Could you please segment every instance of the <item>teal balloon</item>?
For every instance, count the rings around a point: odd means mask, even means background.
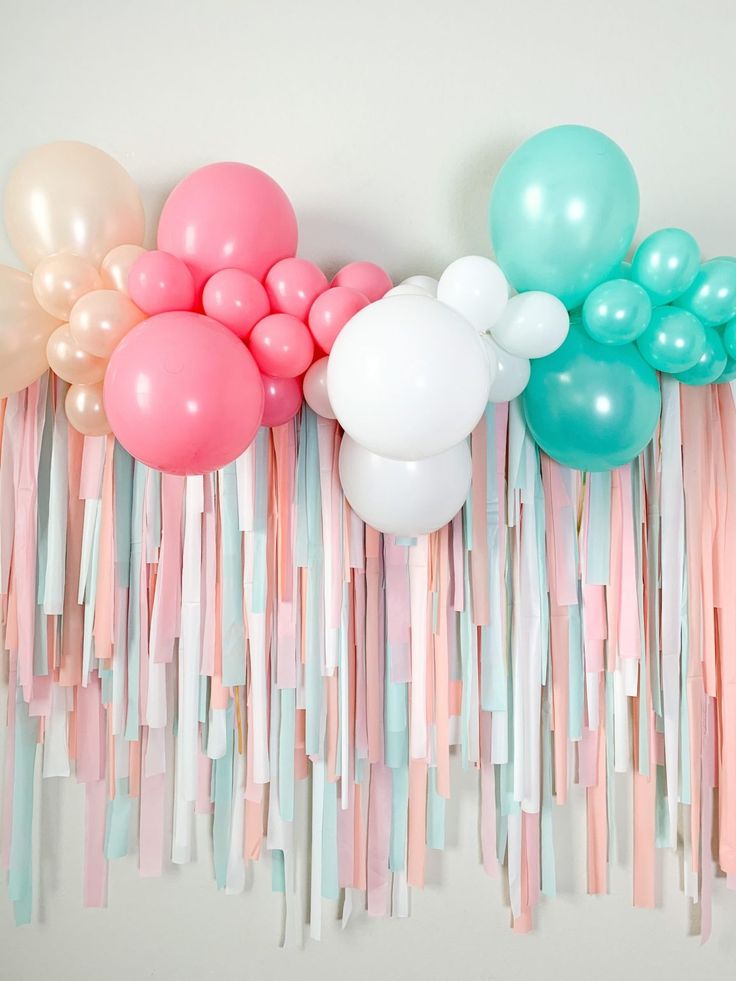
[[[714,327],[704,327],[706,338],[705,350],[695,366],[686,371],[678,373],[674,377],[683,384],[698,386],[714,383],[720,378],[727,365],[728,357],[719,333]]]
[[[661,398],[657,375],[643,360],[633,344],[615,346],[598,344],[576,323],[571,326],[566,340],[558,350],[544,358],[532,360],[530,380],[522,396],[522,405],[529,430],[542,450],[563,465],[586,471],[605,471],[623,465],[638,455],[651,439],[660,416]]]
[[[696,365],[706,350],[706,334],[705,329],[697,317],[685,310],[670,306],[654,308],[648,327],[636,341],[640,353],[647,363],[660,372],[677,373],[690,369]]]
[[[700,250],[697,242],[691,234],[680,228],[665,228],[654,232],[644,239],[637,249],[633,257],[631,270],[632,278],[648,292],[654,305],[660,305],[672,302],[686,292],[697,276],[700,266]]]
[[[635,283],[624,279],[614,279],[599,285],[589,294],[582,308],[582,319],[584,328],[591,337],[600,343],[618,345],[632,342],[644,331],[648,324],[652,313],[652,305],[647,292]]]
[[[728,321],[723,328],[721,332],[721,337],[728,357],[736,359],[736,317]]]
[[[728,256],[703,262],[692,284],[686,292],[676,300],[676,305],[686,309],[698,317],[704,325],[714,327],[725,323],[736,316],[736,262]]]
[[[583,126],[565,125],[542,131],[522,144],[505,162],[493,186],[490,208],[490,230],[496,259],[517,291],[540,290],[557,295],[569,310],[579,306],[592,289],[607,278],[626,255],[633,238],[639,214],[639,189],[634,171],[624,152],[602,132]]]
[[[725,369],[715,382],[719,384],[729,382],[736,380],[736,358],[728,357]]]

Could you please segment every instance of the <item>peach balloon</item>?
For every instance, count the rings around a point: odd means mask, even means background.
[[[71,253],[59,253],[40,260],[33,273],[33,292],[38,302],[47,312],[61,320],[67,320],[71,310],[77,300],[90,291],[98,289],[102,286],[102,280],[96,268],[87,260]]]
[[[11,244],[24,263],[32,270],[45,257],[61,252],[70,252],[88,259],[97,267],[112,248],[123,243],[142,244],[145,226],[143,206],[135,183],[122,166],[102,150],[84,143],[63,141],[40,146],[29,152],[12,172],[5,191],[5,223]]]
[[[75,305],[70,314],[69,326],[73,337],[81,348],[96,357],[105,359],[109,358],[117,345],[134,326],[146,317],[128,296],[115,290],[97,290],[82,297]]]
[[[102,279],[102,286],[107,289],[115,289],[128,295],[128,276],[131,268],[136,261],[146,250],[141,245],[124,244],[115,247],[105,256],[100,267],[100,272]]]
[[[50,336],[60,322],[40,307],[33,294],[31,275],[17,269],[0,265],[0,399],[22,390],[42,375],[48,368],[46,348]]]
[[[70,386],[65,399],[65,408],[67,417],[71,425],[82,434],[88,436],[98,436],[108,434],[111,430],[103,407],[103,393],[102,382],[93,384],[74,384]]]
[[[73,384],[92,384],[100,381],[104,378],[107,362],[90,354],[79,346],[72,335],[68,324],[63,324],[52,333],[47,346],[47,354],[49,366],[61,379]]]

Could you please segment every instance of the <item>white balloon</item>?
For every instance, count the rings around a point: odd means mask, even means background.
[[[486,331],[494,325],[501,315],[508,301],[509,285],[500,267],[490,259],[479,256],[467,256],[456,260],[448,266],[440,278],[437,290],[437,298],[463,315],[479,331]]]
[[[324,357],[313,363],[306,373],[303,380],[303,394],[306,402],[313,411],[324,418],[331,419],[336,418],[331,406],[328,395],[326,382],[328,358]]]
[[[494,340],[507,352],[520,357],[535,358],[547,356],[559,348],[567,336],[569,328],[569,314],[563,303],[551,294],[539,291],[528,291],[511,298],[501,316],[491,330]]]
[[[422,286],[412,283],[404,282],[387,291],[383,298],[400,295],[429,296],[430,294]]]
[[[488,365],[479,336],[462,316],[428,296],[396,295],[374,302],[357,313],[339,333],[330,354],[327,373],[327,388],[332,409],[343,428],[359,443],[374,452],[394,459],[415,460],[441,453],[469,435],[485,411],[490,383]]]
[[[481,336],[486,346],[489,363],[495,367],[495,373],[492,377],[488,401],[496,403],[509,401],[521,394],[528,384],[530,373],[530,363],[528,358],[518,357],[501,348],[490,335],[486,334]]]
[[[466,440],[435,456],[415,461],[399,461],[375,454],[361,446],[347,434],[343,437],[339,458],[339,472],[344,493],[353,510],[370,526],[387,534],[413,537],[436,530],[452,519],[462,506],[469,492],[472,470],[470,451]]]
[[[425,275],[416,275],[408,278],[401,283],[402,286],[409,285],[416,286],[420,288],[429,295],[436,297],[438,285],[438,280],[432,277]]]

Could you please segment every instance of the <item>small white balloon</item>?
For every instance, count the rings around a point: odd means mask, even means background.
[[[330,403],[326,384],[328,357],[323,357],[313,363],[306,373],[303,380],[303,394],[306,402],[313,411],[324,418],[331,419],[336,419]]]
[[[508,301],[509,285],[504,274],[498,265],[490,259],[479,256],[467,256],[456,260],[447,267],[440,278],[437,290],[437,298],[463,315],[477,330],[482,332],[491,328],[500,317]]]
[[[430,296],[426,289],[419,285],[412,283],[405,282],[398,285],[387,291],[383,298],[402,295],[425,296]]]
[[[339,469],[342,486],[348,502],[361,519],[374,528],[386,534],[413,537],[435,531],[453,518],[461,508],[469,493],[472,471],[470,451],[466,440],[435,456],[415,461],[398,461],[372,453],[345,434],[342,441],[339,458]]]
[[[435,297],[437,296],[438,280],[432,277],[425,275],[416,275],[406,279],[399,285],[409,285],[416,286],[420,288],[429,295]]]
[[[482,335],[482,339],[485,343],[489,364],[495,368],[489,392],[489,401],[494,403],[507,402],[521,394],[528,384],[530,373],[530,363],[528,358],[518,357],[511,354],[497,345],[490,334]]]
[[[563,303],[551,294],[539,291],[528,291],[512,297],[498,321],[491,329],[491,334],[498,345],[511,354],[527,358],[538,358],[547,356],[559,348],[567,336],[569,328],[569,314]]]

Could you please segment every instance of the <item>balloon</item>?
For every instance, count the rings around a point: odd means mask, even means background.
[[[728,359],[720,334],[713,327],[705,326],[704,330],[705,334],[705,348],[698,362],[692,367],[675,375],[676,379],[684,384],[695,386],[707,385],[717,381],[726,368]]]
[[[654,305],[659,305],[669,303],[681,296],[692,284],[698,272],[700,264],[700,249],[695,239],[687,231],[677,228],[665,228],[654,232],[644,239],[635,252],[632,262],[631,274],[633,279],[648,292]]]
[[[694,366],[705,352],[706,338],[704,327],[696,317],[684,310],[669,306],[655,308],[647,328],[636,341],[640,355],[653,367],[661,372],[674,373],[686,370]]]
[[[121,292],[128,293],[128,278],[130,270],[137,259],[146,251],[142,246],[130,244],[124,244],[115,247],[107,253],[100,266],[100,273],[102,281],[102,287],[106,289],[116,289]]]
[[[405,282],[392,288],[385,294],[384,298],[393,296],[402,295],[428,296],[436,299],[436,292],[432,293],[420,284]]]
[[[129,272],[127,293],[139,309],[150,316],[173,310],[191,310],[195,304],[195,291],[193,277],[185,263],[174,255],[158,250],[145,252],[135,261]]]
[[[694,314],[706,326],[717,326],[725,323],[736,315],[736,262],[728,258],[724,257],[707,261],[702,264],[692,284],[686,292],[675,301],[677,305]]]
[[[643,449],[652,437],[659,418],[661,397],[656,373],[641,357],[633,344],[614,346],[597,344],[577,323],[572,325],[565,343],[549,357],[532,362],[530,381],[522,398],[523,409],[531,434],[544,452],[566,466],[589,471],[603,471],[613,469],[630,461]]]
[[[266,290],[260,282],[248,273],[238,269],[223,269],[212,276],[205,285],[202,296],[203,307],[206,314],[222,323],[242,340],[246,340],[255,324],[270,313],[270,304]]]
[[[433,297],[437,297],[438,280],[432,277],[425,275],[416,275],[403,280],[400,286],[416,286],[422,291]]]
[[[386,534],[414,537],[437,530],[453,518],[461,508],[469,492],[472,472],[470,453],[466,439],[435,456],[413,461],[396,460],[377,455],[356,442],[346,433],[342,440],[339,457],[340,478],[345,495],[351,507],[367,524]]]
[[[62,324],[50,336],[47,346],[47,355],[49,366],[57,375],[65,381],[74,384],[90,385],[99,382],[104,378],[107,362],[103,359],[97,358],[82,349],[73,338],[68,324]]]
[[[538,358],[548,355],[558,348],[564,341],[569,328],[569,314],[560,300],[548,293],[531,291],[526,293],[519,294],[509,299],[505,309],[491,330],[491,334],[497,344],[514,356],[526,358]]]
[[[244,345],[226,327],[203,315],[191,312],[168,312],[149,318],[135,327],[115,350],[109,362],[104,385],[104,404],[114,435],[135,458],[156,469],[183,475],[201,474],[223,467],[241,455],[254,438],[263,416],[264,398],[263,384],[255,362]]]
[[[266,174],[254,167],[242,163],[224,162],[202,167],[184,178],[174,189],[164,204],[158,227],[158,248],[175,255],[184,260],[192,271],[198,293],[211,275],[224,268],[237,268],[249,273],[260,281],[278,260],[295,255],[297,240],[297,222],[291,203],[279,185]]]
[[[722,329],[721,336],[727,355],[731,358],[736,358],[736,317],[728,321]]]
[[[729,356],[727,360],[726,366],[721,374],[716,381],[719,384],[729,382],[736,380],[736,359]]]
[[[110,357],[113,351],[127,333],[145,317],[128,296],[115,290],[97,290],[82,297],[73,307],[69,319],[70,330],[77,344],[84,350],[96,357],[105,359]]]
[[[9,238],[16,252],[29,268],[34,269],[40,260],[55,253],[70,252],[87,259],[96,267],[113,247],[125,243],[141,244],[144,236],[144,211],[136,185],[121,165],[102,150],[80,142],[56,142],[36,148],[26,155],[12,172],[5,191],[5,222]]]
[[[491,335],[485,334],[480,336],[484,344],[491,369],[490,377],[491,381],[488,399],[492,403],[508,402],[520,395],[524,390],[529,381],[531,366],[528,358],[515,356],[502,348],[494,341]]]
[[[33,273],[33,291],[37,301],[46,311],[59,320],[67,320],[75,301],[88,292],[100,288],[102,284],[101,278],[97,270],[88,260],[70,253],[60,253],[43,259],[38,263]]]
[[[329,357],[327,383],[330,404],[341,425],[357,442],[376,453],[398,459],[415,460],[440,453],[461,441],[475,426],[485,410],[490,382],[489,371],[480,336],[461,315],[428,296],[399,295],[385,298],[360,310],[338,335]]]
[[[46,348],[50,336],[60,322],[42,309],[34,297],[31,276],[17,269],[0,264],[0,399],[25,388],[42,375],[48,368]]]
[[[507,304],[509,292],[508,283],[500,267],[490,259],[479,256],[467,256],[456,260],[447,267],[440,278],[437,288],[437,299],[461,314],[479,331],[485,331],[491,328],[498,320]]]
[[[362,294],[371,302],[381,299],[393,286],[392,280],[382,268],[372,262],[361,261],[350,263],[339,270],[333,279],[331,287],[342,286],[351,288]]]
[[[70,424],[78,431],[86,436],[101,436],[110,432],[110,426],[103,405],[103,390],[101,382],[91,384],[72,384],[67,392],[65,400],[65,411]]]
[[[276,263],[267,273],[264,283],[272,312],[286,313],[306,322],[311,307],[316,298],[328,288],[327,276],[313,263],[299,258],[288,258]]]
[[[591,290],[600,283],[625,256],[633,238],[639,214],[639,193],[635,172],[623,151],[604,134],[584,126],[566,125],[544,130],[523,143],[505,162],[493,186],[490,210],[490,227],[495,254],[502,269],[517,291],[542,290],[558,296],[569,310],[579,306]]]
[[[273,427],[281,425],[293,418],[298,412],[302,404],[302,389],[301,382],[296,378],[277,378],[266,375],[262,375],[265,397],[262,426]]]
[[[368,305],[369,301],[364,295],[349,287],[339,286],[332,287],[317,298],[312,306],[309,315],[308,325],[312,336],[321,349],[328,354],[331,350],[336,338],[347,322],[359,311]]]
[[[327,389],[327,377],[328,357],[323,357],[312,364],[306,373],[303,380],[303,391],[304,399],[313,411],[324,418],[331,419],[336,418],[331,406]]]
[[[249,348],[261,372],[276,377],[284,378],[295,377],[304,373],[311,363],[314,353],[314,345],[308,329],[302,322],[287,314],[273,314],[262,319],[253,329],[249,338]]]
[[[652,315],[652,303],[646,291],[639,285],[626,279],[614,279],[600,284],[587,297],[582,309],[582,321],[585,329],[592,339],[600,343],[618,345],[633,342],[646,328]]]

